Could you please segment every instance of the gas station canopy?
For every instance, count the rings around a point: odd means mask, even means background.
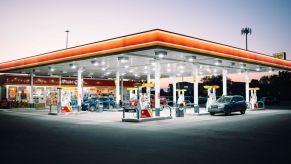
[[[115,72],[119,72],[125,78],[146,78],[147,73],[154,73],[155,59],[159,58],[161,62],[161,71],[162,77],[168,77],[174,73],[178,76],[191,76],[193,73],[193,63],[199,64],[199,74],[206,75],[221,74],[222,69],[227,69],[228,73],[237,73],[246,71],[251,72],[266,72],[287,70],[291,70],[291,61],[283,60],[262,54],[241,49],[192,37],[158,29],[148,31],[120,37],[70,48],[47,53],[21,59],[0,63],[0,72],[5,73],[29,74],[33,72],[35,74],[45,76],[51,75],[72,76],[77,76],[75,69],[80,67],[84,68],[84,77],[104,78],[105,79],[115,78]]]

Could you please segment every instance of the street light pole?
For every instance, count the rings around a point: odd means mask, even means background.
[[[67,30],[65,32],[67,33],[66,40],[66,50],[68,47],[68,42],[69,32],[71,31]]]

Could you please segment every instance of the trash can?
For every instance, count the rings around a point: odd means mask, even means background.
[[[194,104],[194,113],[199,113],[199,105],[198,104]]]
[[[97,107],[96,112],[103,112],[103,103],[98,103],[96,107]]]
[[[184,117],[184,107],[180,106],[177,108],[176,109],[176,117]]]
[[[155,108],[155,116],[160,116],[160,108]]]

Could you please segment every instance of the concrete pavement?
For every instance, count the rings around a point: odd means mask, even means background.
[[[285,110],[250,111],[245,115],[236,114],[226,117],[222,115],[212,116],[207,115],[203,116],[187,116],[183,118],[151,122],[135,123],[127,123],[121,122],[121,113],[115,112],[103,112],[104,116],[90,114],[54,116],[33,112],[24,112],[6,111],[0,110],[1,148],[1,160],[5,163],[289,163],[291,158],[289,155],[291,143],[290,141],[291,133],[291,111]],[[105,118],[112,115],[117,120],[109,120]]]

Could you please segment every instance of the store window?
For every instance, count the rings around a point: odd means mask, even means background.
[[[11,85],[8,89],[8,100],[12,100],[15,101],[16,100],[17,92],[17,87],[13,87]]]
[[[44,96],[44,87],[33,87],[33,102],[36,104],[43,104],[45,103]]]
[[[57,87],[46,87],[46,106],[51,106],[49,105],[57,106],[58,100],[58,92]]]
[[[28,91],[26,86],[24,87],[18,87],[18,92],[17,90],[18,94],[18,98],[19,96],[18,100],[23,101],[27,101],[29,99],[28,95]]]

